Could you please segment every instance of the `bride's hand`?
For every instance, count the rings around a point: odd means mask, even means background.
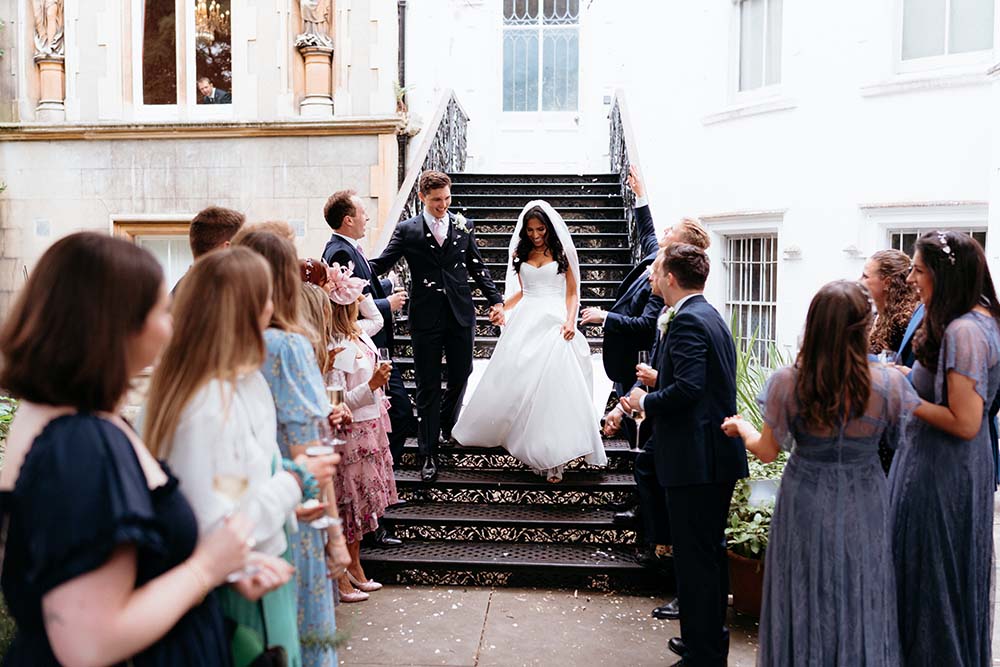
[[[563,323],[561,330],[562,337],[567,341],[572,340],[575,336],[575,323],[571,321],[568,321]]]

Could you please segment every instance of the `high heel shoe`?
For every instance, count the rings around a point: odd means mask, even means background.
[[[350,592],[345,594],[342,590],[338,592],[341,603],[349,603],[362,602],[368,600],[370,596],[365,592],[355,589]]]
[[[366,593],[374,592],[379,590],[383,587],[381,583],[371,580],[365,582],[361,582],[357,579],[348,571],[346,573],[350,582],[357,589]]]

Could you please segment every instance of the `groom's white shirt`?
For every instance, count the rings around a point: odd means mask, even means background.
[[[447,238],[450,222],[449,216],[446,214],[443,220],[443,224],[440,231],[438,231],[438,220],[425,208],[423,212],[424,219],[435,238],[440,245],[442,244],[444,239]]]

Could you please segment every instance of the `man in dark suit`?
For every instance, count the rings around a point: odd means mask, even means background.
[[[231,93],[215,87],[207,77],[202,77],[197,81],[197,86],[202,98],[198,103],[205,104],[232,104]]]
[[[374,274],[359,241],[365,236],[369,219],[362,200],[353,189],[335,192],[328,200],[324,208],[324,217],[333,232],[323,251],[323,259],[329,266],[335,262],[343,266],[353,263],[353,275],[369,281],[364,294],[371,294],[383,318],[384,327],[373,336],[373,341],[379,348],[387,348],[391,356],[394,346],[393,313],[401,311],[406,299],[405,292],[386,294],[382,281]],[[393,366],[386,392],[390,400],[389,414],[392,427],[389,442],[394,465],[399,465],[406,437],[416,430],[412,403],[405,388],[400,368]]]
[[[735,345],[727,323],[702,295],[709,270],[709,260],[704,250],[688,244],[674,244],[663,250],[662,268],[653,276],[666,304],[672,307],[672,315],[664,320],[665,332],[658,360],[657,388],[648,394],[640,388],[633,389],[627,402],[644,411],[653,424],[653,440],[657,476],[666,490],[680,608],[681,638],[671,638],[669,648],[683,657],[679,665],[725,665],[728,648],[725,625],[728,593],[728,565],[725,540],[725,528],[735,481],[748,475],[746,451],[738,438],[728,438],[721,430],[722,419],[736,413],[736,362]]]
[[[424,206],[423,213],[397,225],[389,242],[380,257],[370,260],[374,273],[379,276],[391,269],[401,257],[407,260],[412,279],[409,314],[409,321],[417,383],[418,440],[421,457],[421,478],[428,483],[437,477],[437,446],[440,439],[449,440],[472,368],[476,316],[469,280],[470,275],[479,286],[491,306],[490,319],[495,324],[503,324],[502,298],[495,286],[478,250],[471,221],[447,212],[451,202],[451,180],[446,174],[429,170],[420,176],[419,197]],[[441,385],[442,354],[447,358],[447,384],[442,396]]]

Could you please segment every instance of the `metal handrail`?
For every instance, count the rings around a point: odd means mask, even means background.
[[[621,193],[625,206],[625,216],[630,249],[633,261],[637,263],[641,260],[642,250],[634,215],[635,196],[628,184],[629,167],[633,165],[640,174],[638,149],[623,90],[616,89],[610,116],[610,142],[609,153],[611,171],[618,174]]]

